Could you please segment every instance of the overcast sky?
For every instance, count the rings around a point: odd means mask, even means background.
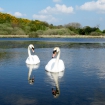
[[[7,13],[8,13],[17,17],[30,19],[31,20],[39,20],[48,22],[49,24],[60,25],[64,25],[69,23],[76,22],[80,23],[83,27],[86,26],[94,27],[99,26],[100,29],[103,30],[105,29],[105,0],[0,0],[0,12]]]

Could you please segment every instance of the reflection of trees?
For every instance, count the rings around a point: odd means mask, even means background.
[[[71,48],[105,48],[105,43],[102,44],[98,43],[68,43],[68,47]]]
[[[36,105],[38,102],[38,100],[34,98],[35,99],[30,98],[26,98],[26,97],[19,95],[13,94],[9,95],[11,94],[7,95],[3,97],[3,101],[2,102],[6,105]]]
[[[0,52],[0,60],[1,60],[6,57],[6,54],[8,53],[4,52]]]
[[[77,43],[73,42],[75,43],[71,42],[56,42],[50,41],[52,42],[47,41],[49,42],[43,41],[36,41],[32,40],[34,41],[0,41],[0,48],[4,48],[2,49],[9,48],[27,48],[27,47],[30,43],[34,44],[36,48],[52,48],[56,46],[63,48],[105,48],[105,43],[99,44],[101,43]]]
[[[16,64],[20,63],[20,59],[21,59],[25,60],[24,59],[23,55],[25,55],[25,52],[21,52],[21,49],[19,52],[19,49],[0,49],[0,61],[1,65],[2,63],[8,65],[10,61],[11,62],[15,63],[16,61]]]

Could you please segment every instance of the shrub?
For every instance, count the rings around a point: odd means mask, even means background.
[[[37,30],[36,33],[38,35],[43,35],[43,30]]]
[[[25,35],[25,33],[21,28],[17,27],[15,27],[11,33],[13,35]]]
[[[43,32],[44,35],[75,35],[77,33],[73,33],[75,32],[68,30],[70,29],[64,28],[60,28],[62,29],[49,29]]]
[[[30,30],[30,27],[28,26],[22,26],[21,29],[22,27],[22,31],[23,29],[25,33],[28,34],[29,34]]]
[[[8,32],[8,34],[12,34],[10,33],[14,30],[13,29],[12,27],[8,27],[4,30]]]
[[[103,33],[99,32],[94,31],[96,32],[91,32],[90,35],[96,36],[99,35],[103,35],[101,34]]]
[[[0,35],[8,35],[8,33],[9,32],[5,31],[0,30]]]
[[[29,33],[29,37],[33,38],[38,37],[38,34],[34,31]]]
[[[105,33],[105,30],[103,30],[103,33]]]

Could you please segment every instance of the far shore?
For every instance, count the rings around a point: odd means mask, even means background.
[[[0,35],[0,38],[28,38],[30,36],[28,35]]]
[[[39,35],[40,38],[105,38],[105,35],[96,36],[86,35]]]
[[[86,35],[38,35],[39,38],[105,38],[105,35],[96,36]],[[29,35],[0,35],[0,38],[29,38]]]

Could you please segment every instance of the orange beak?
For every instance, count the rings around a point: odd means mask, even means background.
[[[34,52],[33,48],[32,51],[33,52]]]
[[[52,57],[53,59],[56,55],[56,53],[57,52],[53,53]]]

